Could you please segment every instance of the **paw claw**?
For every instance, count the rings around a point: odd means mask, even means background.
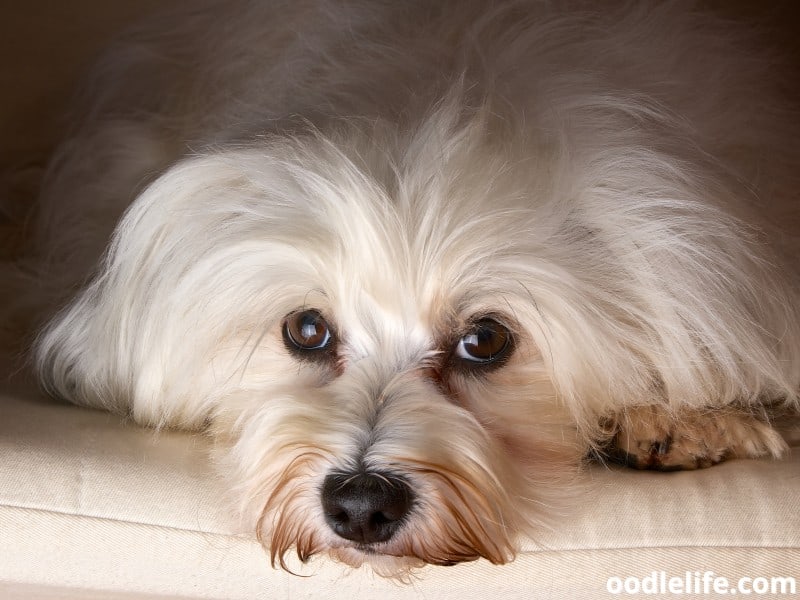
[[[652,442],[650,455],[662,456],[667,455],[669,452],[672,444],[672,440],[670,436],[667,436],[665,439]]]

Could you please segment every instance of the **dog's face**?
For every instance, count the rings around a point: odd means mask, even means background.
[[[468,306],[461,316],[434,304],[426,315],[404,301],[377,300],[371,286],[334,282],[296,298],[297,307],[272,324],[253,361],[263,361],[263,367],[254,367],[247,378],[269,381],[254,398],[251,394],[235,412],[233,453],[240,468],[248,469],[242,480],[256,501],[248,508],[258,511],[258,531],[275,559],[294,546],[301,559],[325,550],[354,567],[366,560],[385,573],[421,563],[449,564],[482,556],[499,563],[511,558],[513,535],[525,528],[547,480],[559,463],[550,461],[561,449],[552,423],[547,424],[553,392],[529,339],[510,315],[490,313],[484,302]]]
[[[232,481],[231,490],[246,520],[281,565],[291,548],[303,559],[325,552],[352,566],[367,562],[383,574],[396,574],[423,563],[448,564],[483,557],[500,564],[513,556],[514,538],[555,510],[581,454],[572,420],[557,399],[552,377],[552,330],[561,326],[542,317],[543,310],[563,302],[563,282],[531,247],[534,220],[546,230],[547,216],[532,209],[513,176],[470,139],[413,145],[387,159],[385,146],[313,138],[196,158],[173,167],[136,200],[119,227],[103,272],[53,335],[86,335],[66,343],[85,348],[76,359],[75,386],[103,379],[107,398],[123,398],[138,422],[208,428],[217,443],[216,459]]]
[[[219,371],[233,374],[239,389],[223,395],[214,408],[213,427],[231,443],[219,456],[241,485],[235,492],[273,558],[285,566],[285,553],[294,548],[301,560],[323,551],[354,567],[366,562],[383,574],[395,574],[422,563],[447,564],[483,557],[499,564],[513,557],[514,537],[537,522],[537,504],[552,504],[550,493],[560,493],[576,462],[577,446],[568,419],[558,405],[540,346],[540,317],[520,274],[511,224],[523,217],[513,206],[474,206],[465,214],[458,202],[443,203],[441,198],[400,197],[408,191],[382,189],[355,166],[329,156],[317,156],[292,174],[290,187],[268,216],[274,220],[255,264],[240,270],[242,278],[265,281],[249,325],[240,324],[228,345],[232,353]],[[261,189],[275,200],[274,172]]]

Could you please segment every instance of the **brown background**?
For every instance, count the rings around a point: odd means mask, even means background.
[[[80,75],[103,46],[128,22],[160,5],[173,0],[20,0],[0,0],[0,196],[0,220],[15,210],[9,198],[26,195],[36,177],[36,165],[41,165],[63,130],[62,110]],[[767,41],[775,45],[800,65],[800,3],[791,0],[761,1],[745,1],[707,0],[706,3],[729,15],[775,28]],[[4,233],[0,221],[0,237]]]

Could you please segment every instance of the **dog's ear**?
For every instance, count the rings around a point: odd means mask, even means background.
[[[190,159],[178,164],[154,181],[133,203],[115,231],[110,248],[87,287],[51,321],[36,340],[36,364],[47,391],[77,403],[130,412],[138,422],[156,425],[177,424],[186,427],[198,425],[206,416],[200,398],[194,398],[212,367],[210,353],[222,334],[239,326],[249,304],[266,300],[258,295],[265,287],[258,279],[265,261],[279,262],[277,246],[269,247],[269,233],[255,230],[266,227],[260,210],[268,210],[269,199],[246,179],[237,156],[210,155]]]

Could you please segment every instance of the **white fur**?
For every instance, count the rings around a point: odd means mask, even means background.
[[[604,442],[601,418],[630,406],[655,403],[704,407],[780,402],[797,407],[800,370],[797,271],[791,240],[774,227],[798,190],[796,125],[783,109],[770,74],[739,29],[701,14],[686,3],[595,4],[532,1],[346,2],[301,0],[287,2],[192,3],[131,33],[97,68],[73,135],[55,157],[41,197],[40,265],[52,299],[85,281],[114,231],[109,250],[88,284],[44,330],[37,344],[37,366],[48,391],[79,403],[130,413],[140,424],[208,430],[219,444],[216,459],[232,482],[243,514],[280,561],[291,546],[303,557],[325,550],[353,566],[366,560],[382,573],[395,573],[420,563],[486,557],[500,563],[513,556],[515,535],[533,532],[574,486],[573,475],[589,447]],[[338,538],[325,525],[316,495],[325,473],[357,464],[405,472],[420,499],[402,532],[371,555]],[[517,347],[507,364],[479,376],[447,371],[445,391],[429,377],[467,322],[483,314],[499,314],[514,331]],[[284,316],[303,306],[321,310],[340,336],[339,371],[292,357],[279,333]]]

